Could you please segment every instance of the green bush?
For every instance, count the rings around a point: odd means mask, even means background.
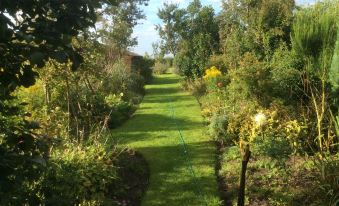
[[[252,142],[253,147],[253,153],[256,155],[261,155],[271,157],[271,158],[279,160],[279,162],[284,163],[289,157],[289,155],[291,155],[293,151],[291,145],[286,138],[282,137],[277,137],[270,134],[266,134],[262,133],[262,136],[259,136],[255,138]]]
[[[153,73],[159,75],[159,74],[163,74],[166,73],[170,66],[165,62],[164,62],[161,60],[156,60],[156,61],[153,68]]]
[[[187,90],[188,91],[194,96],[199,99],[201,97],[206,94],[206,86],[205,82],[201,79],[196,79],[194,80],[190,79],[186,79],[188,80],[183,80],[182,85],[183,89]]]
[[[53,151],[47,165],[47,172],[46,172],[43,184],[43,192],[45,197],[44,201],[46,205],[74,205],[82,203],[96,202],[96,205],[103,205],[104,202],[109,200],[109,194],[115,191],[108,191],[109,186],[116,180],[116,172],[117,170],[113,164],[116,157],[112,150],[108,151],[102,144],[93,144],[88,146],[70,143],[68,143],[63,146]]]
[[[228,66],[225,60],[225,56],[227,55],[212,55],[209,60],[207,67],[217,66],[216,67],[221,71],[223,72],[221,73],[226,73],[228,69]]]
[[[144,78],[145,82],[148,83],[153,79],[152,72],[152,67],[153,67],[155,63],[154,59],[152,59],[147,56],[146,56],[142,58],[136,63],[137,70],[138,70],[140,75]]]
[[[211,119],[210,121],[209,128],[209,133],[214,140],[222,142],[223,144],[230,145],[234,144],[234,142],[235,140],[231,138],[231,137],[227,132],[228,120],[225,115],[218,114],[214,114]]]
[[[105,98],[106,103],[108,104],[111,109],[110,114],[108,121],[108,127],[111,129],[115,128],[120,125],[126,120],[128,119],[133,110],[133,106],[129,103],[122,100],[122,95],[120,96],[114,95],[110,95]]]
[[[44,171],[47,153],[49,145],[49,138],[45,136],[37,134],[36,132],[39,127],[37,123],[28,121],[26,118],[28,116],[24,109],[23,104],[19,100],[13,97],[10,100],[0,101],[0,185],[0,205],[23,205],[27,204],[32,205],[39,205],[39,200],[41,196],[39,184],[42,175]]]

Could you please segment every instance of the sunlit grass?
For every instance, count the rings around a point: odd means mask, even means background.
[[[113,131],[114,142],[118,142],[121,146],[127,146],[141,152],[148,162],[151,171],[150,184],[143,201],[143,206],[162,205],[178,206],[191,205],[217,205],[219,201],[217,190],[216,178],[214,174],[215,150],[213,143],[209,141],[209,137],[203,133],[205,128],[202,122],[199,105],[195,98],[180,89],[179,77],[173,74],[166,74],[156,77],[152,84],[147,86],[147,93],[140,107],[133,118],[127,122],[120,128]],[[195,178],[189,168],[189,164],[184,153],[184,148],[180,139],[177,125],[178,125],[188,146],[188,152],[190,160],[197,178]],[[172,117],[174,111],[174,120]]]

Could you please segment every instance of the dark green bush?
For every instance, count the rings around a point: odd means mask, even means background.
[[[136,63],[137,71],[138,69],[139,73],[144,79],[146,83],[150,83],[150,82],[153,78],[152,73],[152,69],[150,69],[154,66],[155,62],[154,59],[149,58],[151,57],[146,56],[140,59]]]
[[[39,205],[41,196],[40,187],[41,176],[45,170],[46,155],[50,144],[49,139],[45,136],[37,134],[35,129],[39,128],[38,124],[34,122],[30,122],[25,119],[30,115],[23,110],[23,104],[17,99],[11,96],[11,99],[4,100],[0,100],[0,205],[22,205],[26,204],[33,205]]]

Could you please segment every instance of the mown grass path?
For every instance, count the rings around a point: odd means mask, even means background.
[[[126,146],[141,152],[149,163],[150,171],[150,183],[145,196],[142,202],[143,206],[163,205],[166,206],[185,206],[216,205],[212,203],[218,201],[217,183],[214,171],[215,153],[215,148],[213,144],[204,133],[205,128],[203,125],[199,105],[195,98],[180,89],[179,77],[173,74],[164,74],[156,77],[152,84],[146,87],[146,95],[142,103],[133,118],[127,122],[121,127],[113,131],[114,139],[122,146]],[[192,175],[184,151],[178,130],[179,127],[186,142],[189,155],[197,178]],[[174,111],[174,119],[172,118],[173,112],[171,106]]]

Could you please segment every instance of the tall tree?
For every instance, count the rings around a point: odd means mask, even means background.
[[[219,28],[218,24],[213,8],[209,6],[202,7],[200,0],[195,0],[190,4],[185,11],[185,15],[181,16],[181,25],[178,30],[180,37],[179,46],[179,50],[175,57],[175,62],[179,69],[186,78],[190,78],[201,77],[203,74],[208,61],[211,55],[219,52]]]
[[[236,67],[236,63],[243,54],[247,52],[253,52],[261,59],[269,60],[272,56],[275,49],[279,47],[282,42],[289,44],[290,31],[293,18],[293,11],[295,8],[295,4],[294,0],[283,1],[275,0],[256,1],[252,0],[232,0],[228,1],[223,1],[223,9],[220,16],[221,27],[220,31],[223,53],[231,54],[230,63],[232,67]]]
[[[114,5],[108,6],[104,9],[103,16],[104,14],[103,23],[103,27],[101,31],[106,44],[110,45],[113,49],[117,51],[121,57],[122,53],[130,47],[137,45],[137,38],[132,36],[133,32],[133,28],[137,25],[139,20],[145,18],[145,16],[140,6],[143,5],[147,5],[148,0],[125,0],[118,5],[119,6]]]
[[[161,46],[160,44],[161,49],[164,54],[171,54],[175,56],[178,50],[178,45],[180,38],[180,36],[178,32],[180,27],[181,19],[184,14],[183,10],[179,9],[177,4],[169,3],[171,4],[165,3],[164,2],[163,7],[163,8],[158,10],[158,17],[162,20],[163,24],[163,25],[160,24],[156,25],[156,30],[158,30],[159,35],[162,41]]]

